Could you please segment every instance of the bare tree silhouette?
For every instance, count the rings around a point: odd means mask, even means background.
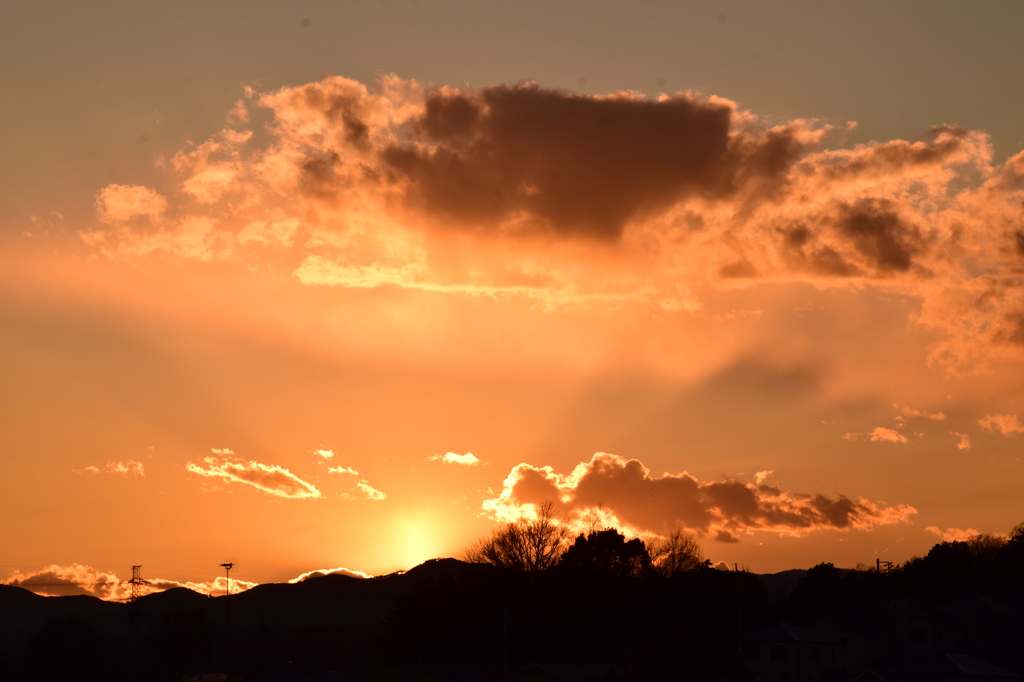
[[[694,536],[681,529],[677,529],[667,537],[653,539],[648,544],[648,549],[654,568],[667,578],[680,573],[696,570],[704,566],[706,562],[702,549]]]
[[[966,540],[971,555],[976,559],[983,561],[993,561],[1007,541],[1007,539],[1001,536],[987,533],[980,533],[972,536]]]
[[[464,560],[475,563],[486,563],[501,567],[527,572],[543,571],[557,564],[571,536],[569,529],[556,518],[553,501],[545,501],[538,507],[535,518],[518,520],[496,529],[489,538],[481,540],[466,552]]]

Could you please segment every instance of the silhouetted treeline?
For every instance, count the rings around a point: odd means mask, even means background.
[[[499,661],[513,670],[530,662],[568,663],[581,662],[613,664],[620,668],[646,672],[683,670],[703,674],[729,667],[736,639],[742,627],[764,624],[772,612],[755,574],[733,574],[705,568],[668,578],[652,573],[631,576],[621,564],[579,564],[567,562],[546,572],[532,573],[485,565],[452,567],[400,598],[379,640],[378,662],[397,663],[475,661]]]
[[[464,561],[439,558],[402,573],[365,580],[339,575],[316,577],[297,584],[263,585],[229,597],[210,598],[182,589],[149,595],[132,604],[109,603],[86,597],[39,597],[17,587],[0,588],[0,680],[200,680],[202,674],[231,673],[233,680],[323,679],[356,682],[498,682],[670,679],[717,680],[802,680],[971,679],[968,668],[988,670],[986,679],[1013,679],[1024,667],[1024,525],[1015,528],[1008,539],[978,535],[965,542],[943,542],[886,574],[869,567],[842,570],[824,562],[808,570],[766,576],[714,569],[700,557],[697,545],[683,535],[654,548],[605,527],[575,537],[514,523],[477,546]],[[487,545],[511,527],[528,545],[505,542],[502,552],[487,554]]]

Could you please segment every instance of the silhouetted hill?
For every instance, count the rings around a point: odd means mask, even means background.
[[[452,559],[439,559],[426,562],[408,571],[367,579],[339,574],[312,577],[297,583],[264,584],[237,594],[210,597],[185,588],[175,588],[147,595],[132,604],[105,601],[89,596],[43,597],[21,587],[0,585],[0,649],[21,646],[48,622],[57,619],[72,619],[88,623],[102,636],[115,639],[152,627],[175,616],[200,616],[221,628],[228,621],[233,630],[277,632],[304,628],[378,626],[386,621],[394,608],[395,600],[425,582],[451,580],[489,568]]]
[[[492,571],[494,567],[484,564],[469,563],[453,558],[438,558],[426,561],[401,574],[404,579],[416,581],[446,579],[457,579]]]
[[[178,587],[140,597],[134,604],[126,605],[126,611],[131,610],[130,617],[136,621],[136,625],[144,625],[161,619],[171,613],[202,613],[210,606],[211,597],[183,587]]]
[[[386,620],[397,597],[411,590],[415,579],[409,572],[366,579],[337,574],[309,578],[301,582],[260,585],[242,593],[228,597],[221,596],[214,598],[211,613],[214,620],[221,622],[229,616],[233,626],[249,629],[288,629],[306,626],[378,625]],[[224,603],[230,599],[230,606]]]
[[[437,558],[406,571],[368,579],[339,574],[320,575],[298,583],[262,584],[242,593],[209,597],[181,587],[145,596],[133,604],[108,602],[91,597],[40,597],[18,587],[0,586],[0,679],[182,680],[186,675],[234,671],[255,682],[277,679],[385,679],[408,672],[419,682],[477,682],[506,669],[510,680],[560,681],[559,673],[601,670],[608,680],[693,679],[744,681],[784,669],[782,660],[801,661],[818,679],[849,680],[869,668],[909,670],[944,653],[960,653],[1015,672],[1024,668],[1024,609],[1020,608],[1018,556],[962,571],[971,581],[965,587],[943,577],[944,562],[963,562],[956,548],[913,561],[889,574],[839,569],[829,564],[761,576],[699,567],[678,573],[591,571],[584,566],[529,571]]]
[[[775,603],[781,603],[794,591],[807,572],[807,569],[793,569],[771,574],[759,574],[758,578],[766,595]]]
[[[11,651],[23,648],[30,644],[33,637],[44,631],[48,625],[56,623],[78,623],[98,636],[111,637],[124,636],[128,630],[128,624],[123,617],[122,605],[103,601],[94,597],[81,595],[73,596],[43,597],[19,587],[0,585],[0,656],[9,655]]]
[[[35,601],[46,598],[19,586],[0,585],[0,602],[4,602],[27,603]]]

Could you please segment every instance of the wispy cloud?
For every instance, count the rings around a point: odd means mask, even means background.
[[[871,442],[877,441],[908,444],[909,440],[906,437],[893,429],[879,426],[869,433],[865,434],[857,432],[849,432],[842,434],[841,438],[851,442],[860,440],[866,435]],[[917,436],[923,436],[924,434],[918,432]]]
[[[985,431],[997,431],[1006,436],[1017,433],[1024,432],[1024,425],[1021,424],[1016,414],[988,414],[977,422]]]
[[[142,463],[134,460],[126,460],[122,461],[108,461],[105,469],[109,472],[129,476],[144,476],[144,467]]]
[[[965,541],[976,535],[980,532],[972,528],[962,529],[950,527],[943,531],[939,528],[935,526],[924,527],[924,531],[934,534],[946,542]]]
[[[687,473],[653,476],[640,461],[605,453],[596,453],[590,461],[581,463],[568,475],[557,474],[551,467],[537,467],[525,463],[515,466],[505,480],[503,489],[498,496],[483,503],[483,510],[498,520],[511,520],[533,514],[537,505],[549,499],[570,523],[581,526],[588,515],[597,513],[621,527],[635,531],[662,534],[681,526],[699,534],[730,542],[737,540],[738,533],[760,530],[792,535],[825,529],[868,529],[874,526],[905,522],[917,511],[908,505],[889,506],[861,498],[854,500],[842,495],[807,494],[786,492],[768,483],[770,472],[760,472],[753,483],[730,479],[702,483]]]
[[[360,478],[349,491],[354,491],[358,490],[362,492],[366,499],[375,500],[383,500],[387,498],[387,495],[371,486],[365,479]],[[349,475],[359,477],[359,472],[353,468],[337,466],[328,468],[328,473],[334,474]],[[340,496],[346,499],[357,499],[350,493],[341,493]]]
[[[318,455],[322,458],[326,460],[332,459],[336,454],[330,449],[318,449],[313,452]]]
[[[273,496],[292,499],[309,499],[322,497],[320,491],[313,485],[301,479],[285,468],[275,465],[268,465],[252,461],[246,461],[239,458],[225,459],[214,457],[207,457],[202,460],[203,466],[188,462],[186,466],[188,471],[206,477],[223,479],[227,481],[246,484]],[[232,451],[225,449],[214,450],[216,454],[235,455]]]
[[[484,463],[471,453],[461,454],[457,454],[452,452],[448,452],[442,455],[433,455],[428,457],[429,460],[437,461],[441,461],[446,463],[470,466],[476,466]]]
[[[970,436],[969,434],[960,432],[950,431],[949,434],[958,438],[957,448],[963,451],[969,451],[971,446]]]
[[[127,477],[144,477],[145,475],[143,462],[132,460],[114,461],[112,460],[107,462],[103,470],[107,473],[118,474]],[[99,467],[90,465],[80,469],[71,469],[76,473],[81,473],[98,474],[102,472]]]
[[[908,439],[903,435],[896,431],[888,428],[879,426],[874,429],[870,434],[870,440],[897,443],[908,443]]]
[[[384,500],[388,497],[386,494],[374,488],[364,480],[356,483],[356,487],[364,493],[367,499],[374,500]]]
[[[159,219],[168,208],[167,199],[152,189],[143,186],[111,184],[102,189],[96,197],[97,214],[101,221],[114,224],[124,223],[138,217],[146,217],[152,219]]]
[[[905,406],[900,410],[900,414],[896,417],[896,421],[901,424],[908,418],[924,418],[932,420],[941,421],[946,419],[946,415],[941,412],[928,413],[928,412]],[[893,406],[899,409],[899,405],[894,402]]]

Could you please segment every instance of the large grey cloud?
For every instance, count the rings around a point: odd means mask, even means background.
[[[424,113],[414,123],[414,139],[389,146],[381,154],[388,165],[411,180],[409,199],[435,214],[469,225],[492,227],[521,212],[534,218],[539,227],[602,238],[617,238],[628,220],[668,207],[691,194],[721,196],[729,192],[738,163],[771,156],[776,146],[764,145],[741,152],[730,145],[731,107],[681,95],[658,101],[625,97],[594,98],[530,85],[496,86],[455,93],[440,91],[427,96]],[[783,165],[767,157],[758,166],[768,174]],[[776,147],[784,154],[785,143]]]

